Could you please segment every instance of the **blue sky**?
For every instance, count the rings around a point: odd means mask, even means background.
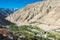
[[[41,0],[0,0],[0,8],[21,8],[27,5],[28,4],[30,4],[36,2],[43,1]]]

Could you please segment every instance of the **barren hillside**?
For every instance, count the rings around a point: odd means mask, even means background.
[[[56,25],[58,29],[60,25],[60,0],[45,0],[41,2],[38,2],[33,4],[30,4],[26,6],[25,8],[23,8],[15,12],[15,13],[9,16],[6,19],[19,25],[27,25],[27,24],[37,25],[41,27],[41,24],[43,28],[42,29],[44,29],[44,27],[45,27],[45,30],[47,28],[47,31],[48,29],[53,29],[53,28],[56,28]],[[52,26],[54,27],[52,28]],[[50,27],[51,26],[51,28]],[[46,27],[45,26],[46,26]]]

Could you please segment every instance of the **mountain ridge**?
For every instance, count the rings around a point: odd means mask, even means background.
[[[13,13],[17,10],[19,9],[15,9],[7,8],[0,8],[0,17],[5,18],[6,17]],[[2,16],[3,16],[4,17],[2,17]]]
[[[0,8],[0,26],[5,26],[11,24],[11,22],[10,22],[4,18],[6,18],[6,17],[12,14],[19,9],[15,9],[7,8]]]
[[[59,4],[60,4],[60,0],[46,0],[46,1],[38,2],[33,4],[28,5],[25,8],[23,8],[15,12],[15,13],[7,17],[6,19],[14,23],[16,23],[17,25],[28,25],[29,24],[29,25],[36,25],[40,27],[42,23],[43,24],[42,27],[46,26],[46,28],[45,28],[46,30],[49,29],[50,30],[51,29],[50,26],[53,27],[52,29],[55,29],[57,27],[57,28],[60,28],[59,26],[60,26],[60,11],[59,10],[60,10],[60,5]],[[47,26],[46,25],[47,25]],[[44,29],[44,28],[43,29]],[[47,29],[46,29],[47,28]]]

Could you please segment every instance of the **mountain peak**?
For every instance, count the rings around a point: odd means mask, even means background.
[[[40,25],[41,24],[51,25],[55,25],[59,26],[60,25],[59,21],[60,23],[60,17],[59,19],[60,15],[60,10],[59,12],[60,8],[60,0],[47,0],[45,1],[39,2],[32,4],[28,5],[24,8],[17,11],[13,14],[7,17],[6,19],[10,21],[20,25],[23,24],[35,24],[33,25],[38,24]]]
[[[17,9],[5,8],[0,8],[0,17],[5,18],[6,17],[15,12]],[[2,17],[2,16],[3,16],[4,17]]]

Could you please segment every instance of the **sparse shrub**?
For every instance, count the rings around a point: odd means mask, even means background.
[[[20,38],[22,40],[22,39],[27,40],[51,40],[53,39],[49,39],[52,38],[58,40],[60,40],[60,35],[58,34],[53,33],[51,32],[47,32],[41,29],[36,26],[28,25],[16,26],[15,24],[11,24],[9,28],[7,28],[15,34],[19,34],[18,35]],[[47,34],[45,39],[43,36],[44,35]]]

